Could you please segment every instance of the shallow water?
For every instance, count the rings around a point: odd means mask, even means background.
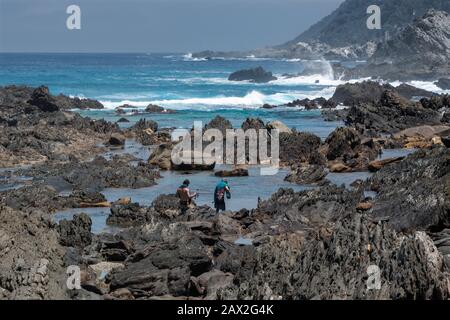
[[[377,158],[380,160],[382,160],[390,158],[399,157],[405,157],[412,153],[413,153],[418,149],[410,148],[403,148],[401,149],[384,149],[382,154]]]
[[[179,186],[185,179],[189,179],[191,183],[191,192],[199,192],[199,197],[194,201],[199,205],[207,205],[212,206],[213,197],[213,193],[215,186],[221,179],[214,176],[212,171],[201,171],[188,173],[167,171],[162,173],[163,178],[159,180],[157,185],[150,187],[137,189],[119,188],[109,188],[102,191],[108,201],[112,202],[124,197],[131,197],[132,202],[137,202],[141,205],[149,206],[157,196],[163,194],[173,194]],[[282,168],[276,175],[270,176],[260,176],[258,168],[250,168],[248,177],[229,177],[228,179],[232,194],[231,199],[227,200],[226,204],[227,210],[237,211],[243,208],[252,209],[257,207],[258,197],[262,199],[267,199],[280,188],[291,188],[297,191],[305,190],[312,187],[297,185],[284,181],[285,176],[288,174],[288,170]],[[63,219],[71,219],[75,213],[85,212],[91,217],[93,224],[92,229],[93,233],[98,233],[104,231],[111,231],[111,228],[106,225],[106,219],[110,212],[110,208],[76,208],[57,212],[54,216],[55,221],[58,222]],[[218,166],[217,170],[224,169]]]

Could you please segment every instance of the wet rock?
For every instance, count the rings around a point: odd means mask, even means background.
[[[337,105],[337,103],[331,99],[328,100],[322,97],[318,98],[311,100],[309,98],[301,99],[303,100],[298,99],[293,101],[286,104],[287,107],[303,107],[307,110],[310,110],[322,108],[328,109],[329,108],[335,108]]]
[[[82,248],[92,243],[92,236],[91,231],[92,221],[90,217],[84,213],[74,215],[72,220],[69,221],[64,219],[58,224],[59,241],[61,245],[69,247],[80,247]]]
[[[126,123],[130,122],[127,118],[123,118],[123,117],[119,119],[118,118],[117,123]]]
[[[163,107],[151,104],[146,107],[145,112],[150,113],[175,113],[175,111],[173,110],[163,108]]]
[[[233,81],[248,81],[256,83],[266,83],[275,80],[277,80],[277,78],[273,76],[271,72],[266,71],[261,67],[257,67],[257,68],[242,70],[232,73],[228,78],[228,80]]]
[[[116,133],[111,135],[108,141],[108,144],[112,146],[124,146],[125,144],[125,137],[122,135]]]

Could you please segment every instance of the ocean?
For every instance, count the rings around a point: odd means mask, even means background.
[[[271,109],[261,109],[262,104],[282,105],[297,99],[322,97],[330,98],[341,81],[333,79],[330,63],[326,61],[315,61],[256,59],[252,57],[245,59],[196,59],[184,54],[4,54],[0,55],[0,85],[11,85],[48,86],[52,94],[59,94],[99,100],[106,108],[102,110],[78,110],[83,116],[114,121],[126,116],[130,123],[119,123],[123,127],[130,126],[141,118],[147,118],[157,121],[160,127],[191,128],[194,121],[201,121],[205,124],[218,114],[232,121],[233,127],[239,127],[247,117],[259,117],[265,121],[278,119],[296,130],[311,132],[324,139],[341,123],[323,121],[319,110],[306,110],[282,107]],[[200,172],[189,174],[178,172],[166,172],[156,186],[136,190],[124,189],[108,189],[103,192],[109,201],[114,201],[121,197],[131,196],[133,200],[148,205],[158,194],[172,193],[185,178],[191,179],[194,190],[200,191],[199,204],[211,204],[211,191],[218,179],[212,173]],[[266,199],[281,187],[303,190],[312,187],[291,184],[283,180],[288,172],[281,169],[277,175],[264,177],[251,170],[250,177],[230,178],[233,196],[227,205],[232,210],[257,207],[258,198]],[[257,84],[246,82],[233,82],[226,80],[231,72],[258,66],[272,72],[280,79],[266,84]],[[70,217],[81,210],[89,213],[94,222],[94,232],[100,232],[106,229],[105,221],[110,210],[99,208],[66,210],[55,214],[56,220]],[[118,115],[114,109],[126,103],[144,109],[150,103],[176,110],[173,114],[134,114]],[[349,185],[354,179],[367,179],[368,173],[353,173],[328,176],[333,183]],[[149,150],[131,141],[127,141],[124,152],[129,152],[145,160],[149,157]],[[298,74],[306,68],[310,69],[313,63],[315,72],[307,76],[288,77],[284,74]],[[433,83],[411,83],[420,87],[439,92]],[[8,190],[17,186],[7,186]]]

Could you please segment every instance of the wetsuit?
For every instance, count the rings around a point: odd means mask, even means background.
[[[225,203],[225,194],[228,199],[231,197],[230,189],[227,182],[222,181],[217,184],[217,185],[214,192],[214,206],[217,214],[221,210],[223,211],[226,210]]]

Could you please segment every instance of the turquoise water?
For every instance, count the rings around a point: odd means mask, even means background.
[[[314,62],[316,74],[302,77],[286,78],[283,73],[296,74],[311,66],[309,61],[294,61],[244,59],[236,60],[197,60],[181,54],[0,54],[0,85],[21,84],[33,86],[47,85],[52,93],[96,99],[102,102],[106,109],[77,111],[83,115],[98,119],[117,121],[122,115],[117,115],[114,109],[126,103],[134,106],[142,111],[150,103],[176,110],[174,114],[125,115],[130,122],[119,124],[126,128],[143,117],[157,121],[161,127],[191,128],[194,121],[208,122],[217,115],[225,116],[237,128],[248,117],[260,117],[265,121],[280,120],[289,126],[299,130],[312,132],[324,139],[340,122],[323,122],[319,111],[305,111],[294,108],[260,109],[264,103],[280,105],[302,98],[331,97],[339,81],[333,81],[329,62]],[[201,192],[197,204],[211,204],[213,188],[219,179],[210,172],[200,172],[189,174],[166,172],[156,186],[134,190],[128,189],[109,189],[102,191],[110,202],[126,196],[143,205],[149,205],[157,195],[174,192],[183,179],[190,178],[193,190]],[[309,187],[294,185],[284,181],[287,171],[282,170],[275,176],[260,176],[257,168],[250,170],[250,177],[229,178],[234,197],[227,202],[228,209],[255,208],[259,197],[265,199],[282,187],[291,187],[299,191]],[[245,82],[232,82],[227,80],[229,74],[237,70],[251,68],[259,66],[273,72],[280,79],[266,84],[256,84]],[[55,219],[70,218],[74,213],[85,211],[93,218],[93,232],[99,232],[106,229],[105,221],[110,209],[98,208],[66,210],[56,214]],[[150,151],[130,140],[124,150],[146,161]],[[109,157],[122,151],[115,150],[104,156]]]
[[[143,109],[150,103],[177,110],[176,114],[148,115],[125,115],[131,121],[120,125],[125,127],[131,125],[142,117],[154,119],[163,127],[191,127],[194,120],[206,123],[216,115],[225,116],[237,127],[248,117],[259,117],[266,121],[276,119],[302,131],[310,131],[324,138],[340,123],[326,122],[321,119],[319,111],[305,111],[283,108],[275,110],[259,109],[265,103],[279,105],[287,103],[296,99],[320,97],[331,97],[339,81],[333,81],[329,62],[315,62],[314,67],[318,74],[303,77],[285,78],[283,73],[297,74],[312,62],[301,61],[244,59],[238,60],[197,60],[181,54],[0,54],[0,85],[19,84],[34,86],[47,85],[52,93],[96,99],[102,102],[107,109],[82,111],[83,115],[115,121],[122,117],[115,114],[114,109],[126,103]],[[255,84],[247,82],[234,82],[226,80],[230,73],[237,70],[261,66],[281,79],[265,84]]]

